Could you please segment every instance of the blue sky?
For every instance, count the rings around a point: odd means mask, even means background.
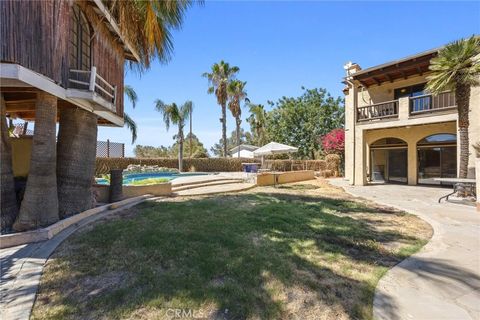
[[[167,103],[173,102],[182,103],[187,100],[194,101],[193,131],[208,148],[221,137],[220,109],[214,96],[207,94],[207,81],[200,75],[221,59],[240,67],[239,79],[247,82],[247,91],[251,102],[266,104],[267,100],[276,100],[282,96],[296,96],[302,93],[301,86],[309,88],[324,87],[334,96],[342,96],[343,64],[350,60],[358,63],[364,68],[440,46],[456,39],[480,33],[480,2],[260,2],[206,2],[204,6],[193,8],[188,12],[182,29],[174,32],[174,53],[168,65],[156,63],[143,76],[127,71],[125,83],[134,87],[140,99],[135,110],[126,102],[125,109],[137,122],[139,128],[137,144],[157,146],[172,144],[176,128],[172,127],[167,132],[160,116],[154,109],[153,101],[158,98]],[[125,142],[127,155],[133,155],[134,145],[130,145],[130,135],[127,129],[101,127],[98,139]],[[227,126],[229,132],[235,129],[234,119],[229,115]],[[243,109],[243,119],[248,116],[248,111]],[[244,120],[242,126],[248,130],[248,125]]]

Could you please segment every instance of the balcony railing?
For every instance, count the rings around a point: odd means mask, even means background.
[[[69,77],[69,88],[84,90],[96,93],[100,96],[105,100],[115,106],[116,100],[116,87],[110,84],[96,72],[96,67],[92,66],[91,71],[71,69]]]
[[[392,101],[384,102],[380,103],[357,108],[357,122],[379,119],[398,117],[398,100],[394,100]]]
[[[456,108],[455,96],[453,92],[449,91],[448,92],[444,92],[437,95],[428,95],[430,94],[410,98],[410,114],[414,115],[424,113],[445,110],[452,109]]]

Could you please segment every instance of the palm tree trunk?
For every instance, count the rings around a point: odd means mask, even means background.
[[[192,131],[192,113],[190,113],[189,121],[190,123],[190,130],[189,145],[190,143],[189,147],[190,151],[189,149],[189,156],[191,159],[192,155],[192,151],[193,153],[192,146],[192,138],[193,140]]]
[[[227,157],[227,137],[226,118],[226,103],[222,104],[222,120],[221,118],[222,124],[222,130],[223,148],[223,157]]]
[[[56,131],[57,109],[57,98],[49,94],[43,92],[37,94],[35,110],[35,121],[34,132],[31,155],[30,168],[24,196],[17,219],[14,224],[13,228],[17,231],[22,231],[40,227],[47,226],[59,220],[58,209],[57,181],[56,176]]]
[[[238,158],[240,158],[240,148],[239,150],[240,142],[240,130],[241,120],[238,116],[236,119],[236,136],[238,152]]]
[[[179,145],[178,155],[179,171],[182,172],[183,170],[183,144],[184,140],[183,133],[183,129],[180,123],[179,125],[179,129],[178,133]]]
[[[470,90],[470,86],[466,85],[457,85],[455,91],[455,95],[458,111],[458,122],[460,142],[460,157],[459,174],[459,178],[467,178],[468,172],[469,150],[469,138],[468,134],[469,122],[469,110]]]
[[[97,117],[95,114],[76,107],[65,107],[59,111],[59,129],[57,151],[57,171],[59,214],[61,218],[90,209],[93,205],[92,196],[92,184],[95,168],[96,151],[97,129]]]
[[[1,179],[0,183],[1,193],[1,210],[0,215],[1,219],[1,229],[2,233],[10,230],[18,214],[18,209],[16,197],[12,165],[12,160],[11,143],[7,128],[7,124],[5,115],[6,109],[5,102],[2,95],[0,98],[1,110],[0,120],[1,132],[0,158],[1,164]]]

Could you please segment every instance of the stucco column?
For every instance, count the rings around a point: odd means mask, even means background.
[[[408,151],[407,157],[408,161],[407,172],[408,170],[408,185],[417,185],[417,169],[418,165],[417,161],[417,150],[416,141],[412,140],[408,140],[410,141],[407,141],[408,145],[407,151]]]
[[[358,93],[358,90],[356,86],[354,86],[349,89],[349,93],[345,97],[345,159],[344,163],[345,165],[345,178],[348,179],[349,183],[352,184],[354,183],[354,178],[355,154],[354,150],[355,144],[354,140],[355,132],[355,119],[356,101],[356,97]]]
[[[366,153],[367,147],[366,149],[365,135],[364,131],[360,128],[356,128],[355,137],[355,185],[367,185],[366,172],[366,162],[367,160]]]
[[[398,109],[399,119],[402,120],[406,120],[409,118],[409,114],[410,102],[409,97],[402,97],[404,98],[400,98],[398,104]]]

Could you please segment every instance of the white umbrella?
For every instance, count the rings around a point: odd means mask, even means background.
[[[279,143],[275,142],[271,142],[254,151],[254,156],[261,156],[278,154],[289,153],[293,153],[298,151],[298,148]]]
[[[263,163],[263,157],[266,155],[273,155],[278,154],[293,153],[298,151],[298,148],[279,143],[275,142],[271,142],[254,151],[254,155],[255,157],[260,156],[262,156],[262,165]],[[276,175],[274,170],[273,174],[274,180],[274,186],[276,186]],[[274,160],[274,165],[275,163],[275,158]]]

